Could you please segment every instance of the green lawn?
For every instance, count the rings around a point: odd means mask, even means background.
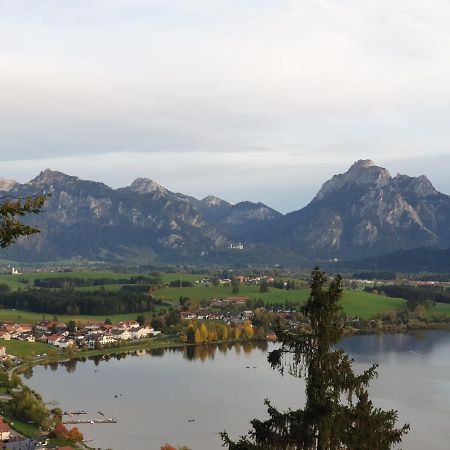
[[[377,313],[398,309],[405,305],[406,301],[404,299],[388,297],[369,293],[361,291],[345,290],[343,294],[342,306],[345,312],[349,315],[356,316],[366,320],[370,318]]]
[[[7,341],[0,338],[0,345],[6,347],[6,353],[14,355],[19,357],[30,356],[34,356],[40,354],[47,353],[52,347],[46,344],[37,342],[29,342],[17,340],[13,340]]]
[[[237,297],[247,297],[251,299],[256,299],[260,298],[268,302],[284,302],[285,300],[294,301],[305,301],[310,291],[305,289],[290,291],[272,288],[267,293],[261,294],[259,291],[259,286],[253,286],[240,285],[238,294],[232,294],[232,288],[229,286],[211,286],[195,285],[194,287],[188,288],[163,288],[156,293],[157,297],[168,301],[177,302],[180,296],[187,296],[197,300],[208,300],[212,298]]]

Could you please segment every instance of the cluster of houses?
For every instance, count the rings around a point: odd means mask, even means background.
[[[254,311],[248,310],[233,314],[229,312],[224,313],[211,311],[207,309],[201,309],[194,311],[180,311],[180,319],[185,320],[218,320],[222,321],[227,324],[233,325],[237,325],[242,324],[247,320],[251,320],[254,316]]]
[[[248,285],[259,285],[265,282],[269,284],[274,283],[274,278],[269,276],[255,276],[237,275],[233,279],[237,279],[240,283]],[[222,286],[230,286],[233,281],[229,278],[219,278],[218,283]],[[213,283],[212,278],[203,278],[203,279],[195,281],[196,284],[209,285]]]
[[[51,320],[42,320],[34,325],[28,324],[18,324],[10,322],[5,322],[0,325],[0,339],[8,340],[13,339],[25,340],[31,342],[43,342],[58,348],[62,349],[74,346],[78,348],[85,348],[92,349],[97,347],[116,343],[122,341],[129,341],[152,337],[158,335],[161,331],[156,331],[148,325],[141,326],[136,320],[129,320],[120,322],[116,325],[95,322],[82,324],[74,329],[69,330],[68,325],[62,322]]]
[[[110,345],[122,341],[132,341],[152,337],[158,335],[161,331],[156,331],[148,325],[141,326],[137,321],[133,320],[121,321],[116,325],[94,322],[85,324],[80,328],[75,331],[69,332],[66,325],[61,328],[57,327],[56,333],[54,331],[54,325],[50,323],[42,323],[47,321],[40,322],[36,325],[36,329],[47,327],[46,339],[48,344],[63,349],[74,345],[79,348],[85,348],[92,349],[101,346]]]

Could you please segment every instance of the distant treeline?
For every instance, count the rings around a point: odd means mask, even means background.
[[[396,274],[395,272],[385,271],[375,271],[373,272],[361,272],[353,273],[352,278],[356,279],[365,280],[392,280],[396,279]]]
[[[88,278],[56,277],[37,279],[34,280],[35,287],[44,288],[71,288],[108,285],[117,284],[128,284],[135,285],[139,284],[152,285],[162,284],[163,282],[160,277],[132,276],[129,278]]]
[[[448,294],[445,289],[441,287],[430,287],[426,286],[422,287],[418,287],[402,285],[381,285],[376,287],[366,287],[365,290],[369,292],[377,291],[390,297],[403,298],[407,300],[408,308],[412,310],[419,305],[424,305],[428,302],[450,303],[450,291]]]
[[[450,274],[446,273],[448,274],[435,274],[415,275],[414,279],[422,281],[429,281],[446,282],[450,281]]]
[[[282,280],[274,280],[272,284],[273,287],[279,289],[289,290],[293,290],[296,289],[296,285],[294,280],[287,280],[286,282]]]
[[[6,293],[0,293],[0,304],[3,308],[23,310],[46,314],[51,314],[58,315],[62,314],[71,315],[103,315],[127,313],[137,313],[146,312],[154,309],[154,305],[160,302],[141,292],[131,292],[127,290],[121,290],[116,292],[100,290],[86,292],[67,289],[57,291],[42,289],[30,289]]]
[[[174,280],[170,282],[169,286],[172,287],[178,288],[181,287],[193,287],[193,283],[189,281],[185,280]]]

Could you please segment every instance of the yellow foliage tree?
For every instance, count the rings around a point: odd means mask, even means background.
[[[229,330],[227,326],[225,325],[224,324],[221,328],[221,336],[222,340],[228,340],[229,338]]]
[[[247,339],[251,339],[252,338],[254,334],[254,330],[252,325],[250,321],[246,320],[243,326],[243,328],[244,332]]]
[[[202,343],[202,337],[199,329],[197,328],[195,331],[194,336],[194,340],[195,344],[199,344]]]
[[[209,334],[208,329],[204,323],[202,323],[200,327],[201,342],[204,343],[208,342],[208,338]]]

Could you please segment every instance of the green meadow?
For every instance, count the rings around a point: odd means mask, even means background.
[[[198,301],[229,297],[245,297],[255,300],[261,299],[266,303],[283,303],[287,301],[302,304],[308,297],[310,289],[284,290],[269,287],[269,292],[259,293],[259,286],[251,285],[239,285],[239,293],[233,295],[231,286],[207,286],[194,284],[194,287],[175,288],[165,287],[157,291],[156,298],[178,305],[179,297],[189,297]],[[350,315],[368,319],[377,313],[398,309],[404,306],[406,300],[378,295],[356,290],[344,290],[342,304],[344,311]],[[59,277],[93,279],[100,278],[122,279],[137,275],[133,273],[102,271],[78,271],[74,272],[51,272],[29,273],[17,275],[0,275],[0,284],[7,284],[12,290],[23,289],[34,286],[34,280],[38,278],[52,278]],[[12,310],[0,310],[0,321],[10,320],[19,323],[31,323],[43,319],[43,314]],[[59,316],[59,320],[92,321],[103,321],[108,317],[114,322],[130,319],[135,319],[135,313],[106,316]],[[165,284],[178,280],[194,282],[203,278],[205,275],[197,274],[161,273],[160,276]],[[119,289],[124,285],[114,284],[100,286],[93,286],[77,288],[85,291],[103,289],[115,291]],[[450,305],[442,304],[437,304],[429,314],[438,313],[450,315]],[[47,314],[46,318],[53,317]]]
[[[303,304],[309,296],[309,289],[289,290],[284,290],[273,288],[269,288],[269,292],[263,293],[259,293],[259,286],[248,286],[244,285],[240,286],[238,294],[232,294],[232,290],[230,286],[211,286],[207,287],[202,285],[189,288],[164,288],[158,291],[158,298],[172,302],[178,302],[180,296],[185,296],[197,301],[206,300],[213,298],[236,297],[241,296],[256,300],[261,299],[266,303],[283,303],[286,301]],[[401,308],[405,304],[405,300],[378,295],[355,290],[344,290],[342,304],[344,310],[347,314],[367,319],[378,313]]]

